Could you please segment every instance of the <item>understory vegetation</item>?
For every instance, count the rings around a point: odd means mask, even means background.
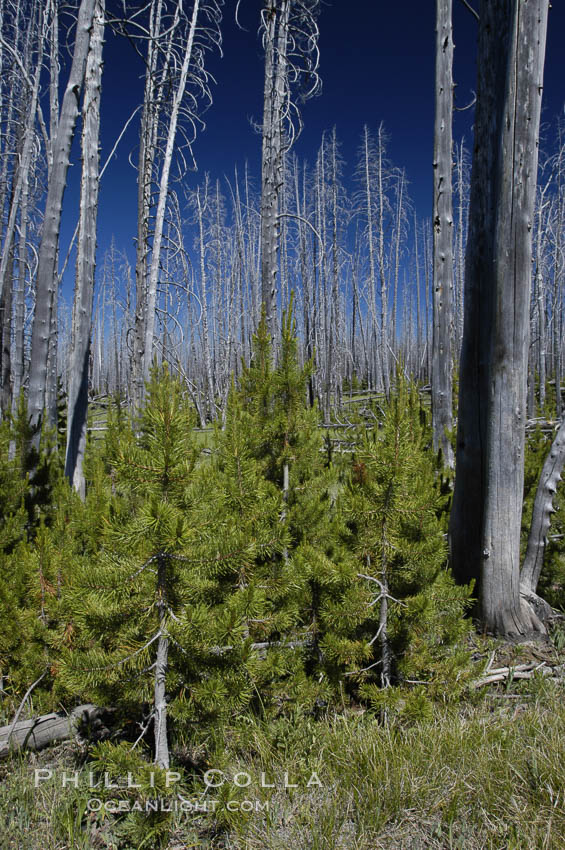
[[[400,365],[389,398],[358,392],[340,426],[324,427],[317,408],[307,402],[312,363],[300,363],[292,307],[284,318],[276,361],[264,317],[254,338],[253,357],[229,395],[224,421],[204,434],[181,382],[164,367],[154,366],[142,412],[132,419],[117,399],[106,407],[104,431],[92,430],[86,458],[87,493],[84,503],[65,481],[55,433],[38,461],[29,450],[31,435],[25,407],[0,425],[0,618],[1,723],[92,703],[107,709],[102,731],[81,729],[78,739],[38,753],[13,753],[2,765],[0,844],[7,848],[148,848],[159,847],[462,848],[561,847],[565,843],[563,753],[565,717],[561,657],[565,633],[555,624],[552,645],[509,648],[472,630],[473,587],[456,585],[447,568],[446,533],[452,488],[450,477],[433,451],[427,395],[406,378]],[[558,508],[542,577],[543,593],[557,609],[562,605],[565,570],[560,544],[565,518]],[[524,515],[525,521],[549,442],[540,429],[529,437]],[[506,672],[497,681],[480,681],[497,660]]]

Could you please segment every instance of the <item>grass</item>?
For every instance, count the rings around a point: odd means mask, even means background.
[[[563,684],[539,679],[490,692],[477,703],[437,708],[432,719],[408,726],[384,725],[369,713],[333,715],[319,721],[305,716],[262,724],[245,718],[204,741],[205,756],[197,777],[184,774],[182,796],[200,805],[200,811],[152,816],[138,814],[120,815],[89,812],[88,765],[75,745],[15,758],[2,766],[3,780],[0,789],[0,846],[5,850],[82,850],[88,848],[137,849],[161,846],[170,850],[198,847],[235,850],[358,850],[436,848],[440,850],[556,850],[565,846],[565,712]],[[34,789],[34,768],[53,767],[56,778]],[[221,787],[206,789],[201,775],[207,766],[219,771],[211,780],[225,780]],[[61,788],[61,775],[79,770],[79,787]],[[201,811],[205,801],[218,800],[213,810]]]

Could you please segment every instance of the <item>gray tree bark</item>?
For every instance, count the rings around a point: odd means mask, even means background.
[[[261,239],[261,297],[265,307],[267,323],[273,338],[277,307],[276,303],[279,239],[279,207],[281,190],[284,182],[283,164],[283,127],[284,109],[288,84],[287,73],[287,46],[290,9],[292,0],[275,0],[263,10],[264,39],[265,45],[265,66],[262,141]]]
[[[32,333],[30,375],[28,407],[32,425],[38,425],[41,420],[46,400],[46,392],[48,377],[48,361],[52,311],[56,308],[54,297],[57,286],[57,260],[62,207],[73,137],[79,112],[79,102],[84,80],[94,14],[95,0],[81,0],[78,18],[72,64],[62,103],[56,136],[53,145],[53,162],[49,177],[43,226],[38,258],[38,266],[36,280],[36,302]],[[37,449],[40,439],[39,428],[33,440]]]
[[[22,142],[14,169],[14,174],[2,255],[0,259],[0,298],[7,279],[7,265],[9,261],[10,251],[15,238],[17,218],[21,196],[29,181],[29,175],[32,162],[34,139],[34,129],[37,116],[41,71],[46,33],[46,19],[40,12],[38,16],[37,29],[37,55],[35,59],[37,63],[33,78],[28,77],[26,68],[22,67],[25,85],[27,89],[27,100],[25,116],[21,133]],[[6,175],[3,175],[2,185],[7,185]],[[8,157],[5,153],[3,162],[7,165]]]
[[[386,144],[384,126],[381,121],[378,132],[377,160],[376,164],[377,172],[377,197],[378,247],[377,251],[380,286],[380,355],[379,366],[382,371],[382,378],[385,395],[389,399],[390,391],[390,361],[388,347],[389,343],[388,336],[388,296],[386,274],[385,247],[385,219],[388,206],[388,199],[386,195],[385,185],[388,176],[385,162],[386,150]]]
[[[551,607],[537,595],[537,587],[542,569],[546,544],[552,515],[555,511],[553,501],[560,481],[565,460],[565,417],[557,432],[543,466],[535,496],[530,530],[526,552],[520,576],[520,590],[523,598],[531,604],[539,618],[543,620],[552,613]]]
[[[81,191],[75,291],[73,312],[68,395],[65,475],[83,500],[85,496],[85,483],[83,471],[83,463],[86,444],[90,342],[95,275],[97,214],[99,181],[99,144],[103,38],[104,34],[104,0],[97,0],[86,69],[85,90],[83,106]]]
[[[484,627],[490,632],[516,639],[544,630],[532,608],[520,599],[520,528],[522,511],[533,216],[537,174],[538,138],[549,0],[482,0],[480,12],[477,101],[468,244],[466,258],[465,319],[461,360],[455,492],[449,530],[452,568],[460,580],[478,579],[479,613]]]
[[[17,751],[25,748],[33,750],[40,750],[53,743],[73,738],[79,730],[81,724],[94,724],[101,731],[103,727],[100,718],[104,714],[104,710],[89,704],[79,706],[67,715],[53,713],[8,725],[0,728],[0,759],[7,758],[11,751]]]
[[[3,418],[11,409],[11,347],[12,325],[12,297],[13,293],[12,280],[14,273],[14,241],[7,247],[3,247],[9,256],[9,261],[6,267],[5,276],[11,278],[5,282],[0,302],[0,413]]]
[[[140,131],[140,145],[138,163],[137,229],[135,276],[136,284],[136,297],[131,364],[131,397],[136,407],[140,405],[143,397],[143,376],[147,297],[147,274],[149,247],[150,217],[153,173],[156,150],[154,140],[158,119],[156,89],[156,73],[159,50],[158,38],[160,33],[163,0],[152,0],[149,15],[149,29],[150,37],[147,43],[147,52],[144,97]]]
[[[452,469],[454,464],[453,450],[447,433],[453,428],[452,411],[452,340],[453,328],[452,305],[453,275],[452,155],[453,68],[452,0],[436,0],[436,46],[435,91],[433,228],[433,330],[432,353],[432,418],[434,451],[441,450],[445,465]]]
[[[197,188],[195,196],[196,201],[199,233],[199,247],[201,290],[201,315],[203,342],[203,352],[205,373],[207,409],[211,420],[215,419],[216,412],[215,399],[215,385],[213,377],[209,328],[207,283],[205,255],[204,228],[204,208],[208,202],[208,177],[206,176],[204,189],[205,195],[203,203],[200,196],[200,188]]]
[[[159,189],[154,229],[152,249],[146,293],[147,300],[145,314],[145,337],[143,349],[143,380],[148,382],[152,363],[155,320],[155,312],[163,235],[163,231],[169,186],[169,181],[181,107],[185,93],[190,66],[193,61],[193,47],[200,7],[200,0],[194,0],[191,20],[176,89],[172,97],[165,149],[159,184]]]
[[[285,155],[290,149],[301,129],[300,113],[291,96],[291,84],[302,78],[309,88],[301,93],[304,101],[318,90],[318,30],[316,20],[319,9],[319,0],[265,0],[261,14],[261,26],[265,56],[262,135],[262,166],[260,223],[261,273],[261,299],[265,307],[267,321],[273,340],[276,332],[278,255],[280,246],[280,202],[285,186]]]

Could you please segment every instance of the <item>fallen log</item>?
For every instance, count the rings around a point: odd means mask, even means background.
[[[68,714],[58,713],[51,713],[27,720],[16,722],[0,728],[0,759],[6,759],[9,754],[23,749],[40,750],[54,743],[71,739],[81,733],[92,733],[96,738],[105,737],[108,731],[101,718],[107,714],[107,710],[90,704],[85,704],[77,707]]]

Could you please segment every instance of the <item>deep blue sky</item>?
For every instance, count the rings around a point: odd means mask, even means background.
[[[295,149],[299,155],[313,162],[323,131],[336,127],[347,169],[345,177],[352,172],[364,123],[375,129],[382,120],[390,138],[389,155],[395,165],[405,167],[411,196],[419,216],[431,215],[432,143],[434,78],[435,4],[432,0],[405,0],[401,3],[372,0],[335,0],[325,3],[319,19],[322,93],[302,106],[304,129]],[[259,175],[260,138],[253,130],[249,119],[262,120],[263,59],[258,30],[259,0],[241,0],[240,21],[247,30],[238,29],[234,20],[235,0],[225,0],[223,25],[223,57],[209,55],[208,67],[215,76],[214,103],[204,115],[207,127],[193,146],[199,173],[188,173],[186,179],[193,187],[208,170],[213,178],[233,175],[235,164],[241,171],[247,158],[253,174]],[[106,249],[113,234],[117,244],[133,256],[136,214],[136,173],[127,160],[129,152],[135,162],[137,125],[134,121],[102,183],[99,223],[99,254]],[[109,36],[105,51],[102,118],[102,160],[106,157],[122,123],[141,97],[143,67],[128,43]],[[565,31],[565,11],[561,0],[557,0],[550,12],[543,118],[551,122],[564,109],[565,89],[561,55]],[[471,100],[475,82],[476,21],[460,0],[454,0],[455,80],[457,84],[457,104],[463,106]],[[455,115],[455,135],[471,139],[472,110]]]

